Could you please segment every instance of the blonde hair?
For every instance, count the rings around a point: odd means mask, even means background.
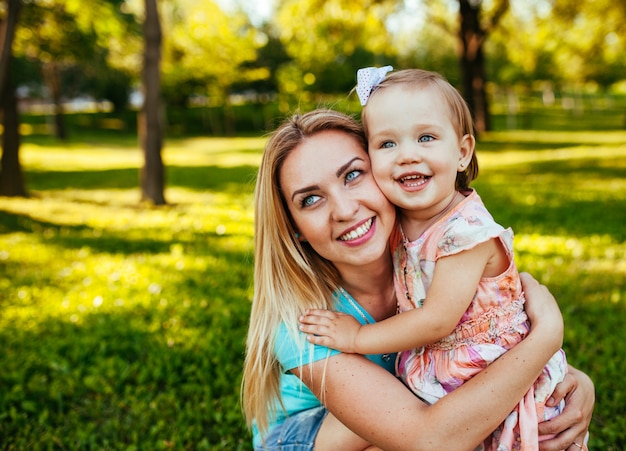
[[[354,118],[332,110],[319,109],[305,114],[295,114],[280,125],[267,142],[259,168],[255,191],[254,290],[246,348],[242,386],[242,407],[249,427],[255,422],[262,435],[267,431],[271,419],[282,405],[279,385],[281,369],[274,352],[276,332],[281,322],[285,324],[293,337],[297,339],[297,319],[306,308],[330,308],[332,294],[340,284],[339,273],[331,262],[322,258],[306,243],[300,242],[296,237],[296,232],[281,191],[279,175],[283,163],[289,154],[306,139],[326,130],[341,130],[355,138],[362,147],[366,150],[366,140],[361,126]]]
[[[418,69],[407,69],[390,73],[372,90],[369,99],[385,88],[398,85],[405,85],[415,88],[432,88],[437,90],[442,96],[449,108],[451,121],[459,139],[467,134],[475,136],[473,119],[467,104],[459,92],[439,73]],[[460,191],[468,190],[470,182],[476,179],[478,175],[478,160],[474,151],[471,160],[467,168],[462,172],[457,172],[456,183],[456,189]],[[362,122],[367,137],[367,104],[362,111]]]

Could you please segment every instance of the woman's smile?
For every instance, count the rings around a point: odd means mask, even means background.
[[[362,238],[371,231],[373,232],[372,227],[374,221],[373,217],[367,220],[357,227],[348,232],[343,234],[339,238],[340,241],[349,242],[354,242],[354,241]],[[363,241],[362,239],[358,241]]]

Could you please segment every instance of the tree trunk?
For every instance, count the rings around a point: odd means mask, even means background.
[[[19,132],[19,118],[17,106],[17,98],[15,94],[15,88],[10,75],[5,80],[5,86],[3,87],[1,107],[2,111],[2,123],[3,127],[2,144],[2,156],[0,164],[1,171],[0,176],[0,195],[14,197],[27,197],[21,166],[19,160],[20,137]]]
[[[480,13],[481,3],[469,0],[459,0],[460,10],[460,19],[459,38],[461,45],[461,55],[460,59],[462,79],[463,94],[474,117],[476,131],[480,133],[491,129],[489,108],[486,90],[486,81],[485,60],[483,46],[486,34],[480,23]]]
[[[15,28],[21,6],[20,0],[8,0],[8,8],[6,17],[0,24],[0,47],[1,51],[0,60],[0,116],[2,120],[3,131],[2,140],[2,156],[0,162],[0,195],[7,196],[27,196],[19,159],[20,138],[19,133],[19,119],[17,105],[17,100],[10,70],[12,57],[12,46]]]
[[[10,63],[12,56],[12,46],[15,32],[15,28],[18,20],[19,12],[21,8],[21,0],[7,0],[7,9],[6,16],[0,22],[0,95],[4,94],[4,89],[5,81],[9,73]]]
[[[144,105],[138,120],[140,142],[144,155],[144,165],[140,173],[142,196],[142,201],[148,201],[156,205],[162,205],[166,203],[164,195],[164,168],[161,156],[162,142],[162,127],[160,109],[160,68],[162,36],[157,7],[156,0],[145,0],[144,38],[145,42],[143,74]]]
[[[65,125],[63,108],[62,103],[62,94],[61,84],[58,66],[55,62],[48,62],[43,64],[43,74],[46,85],[50,92],[54,108],[54,126],[55,136],[60,140],[67,140],[67,133]]]

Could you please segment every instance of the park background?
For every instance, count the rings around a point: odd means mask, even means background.
[[[457,0],[277,0],[265,3],[252,0],[4,0],[0,2],[0,104],[3,134],[0,188],[0,449],[182,449],[249,450],[251,441],[238,404],[242,364],[252,290],[253,192],[256,171],[267,135],[287,114],[326,105],[358,116],[360,107],[352,91],[357,67],[392,64],[396,68],[420,67],[441,72],[461,91],[477,116],[478,151],[481,173],[474,185],[498,221],[516,230],[516,262],[548,286],[559,301],[566,324],[564,346],[570,362],[591,376],[596,386],[596,407],[591,426],[590,450],[626,450],[625,334],[626,260],[626,3],[603,0]]]

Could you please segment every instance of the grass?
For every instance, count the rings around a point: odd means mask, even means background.
[[[164,154],[167,171],[167,207],[153,208],[139,205],[138,172],[142,156],[128,137],[99,139],[60,144],[31,138],[22,146],[21,157],[32,198],[22,199],[0,198],[0,397],[0,449],[176,449],[237,450],[251,447],[239,408],[239,386],[252,288],[253,183],[264,140],[260,138],[203,138],[168,140]],[[626,389],[624,384],[626,345],[623,338],[626,292],[626,132],[571,132],[528,131],[491,133],[479,141],[480,176],[475,185],[498,221],[516,230],[516,256],[520,266],[547,284],[560,302],[566,324],[565,346],[569,361],[589,374],[596,384],[597,402],[591,430],[591,450],[620,450],[626,448]]]

